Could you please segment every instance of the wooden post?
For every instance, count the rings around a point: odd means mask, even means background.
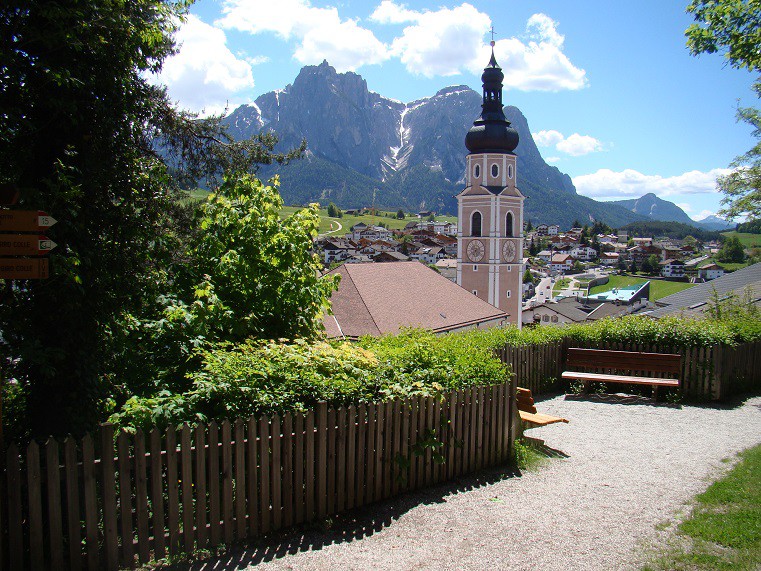
[[[106,567],[109,571],[117,570],[119,566],[118,552],[116,484],[115,475],[114,424],[106,423],[100,426],[101,456],[101,461],[103,488],[102,500],[103,504],[104,540]]]

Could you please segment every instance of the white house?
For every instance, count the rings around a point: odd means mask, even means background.
[[[684,277],[685,273],[685,266],[684,262],[677,260],[669,259],[659,263],[661,267],[661,272],[660,272],[663,277],[670,277],[675,278]]]
[[[559,234],[560,228],[558,225],[549,225],[547,228],[547,234],[551,236],[555,236]]]
[[[434,264],[445,257],[445,253],[443,247],[426,247],[421,248],[409,256],[413,259],[426,264]]]
[[[551,261],[550,267],[553,272],[560,272],[564,273],[570,271],[572,267],[575,260],[571,255],[567,254],[555,254]]]
[[[716,264],[709,264],[698,269],[698,276],[703,278],[707,281],[709,281],[723,276],[725,273],[724,269],[720,266]]]
[[[588,246],[576,246],[570,251],[570,255],[577,259],[585,261],[590,261],[596,259],[598,252],[594,249]]]
[[[614,266],[618,264],[620,258],[620,254],[616,252],[603,252],[600,256],[600,263],[607,266]]]
[[[553,255],[551,251],[547,250],[543,250],[543,251],[538,252],[537,257],[544,261],[549,263]]]

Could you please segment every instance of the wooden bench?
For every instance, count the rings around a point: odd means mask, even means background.
[[[567,352],[566,367],[570,369],[562,373],[562,379],[583,381],[586,393],[591,382],[600,382],[624,384],[643,384],[652,386],[653,398],[657,401],[658,387],[668,387],[679,388],[680,384],[679,376],[681,372],[681,354],[671,354],[621,351],[575,348],[569,348]],[[584,369],[615,371],[623,374],[583,372]],[[661,376],[652,376],[653,372]]]
[[[568,423],[569,421],[563,418],[540,413],[538,413],[534,405],[534,401],[530,390],[525,388],[517,387],[517,403],[520,419],[530,427],[535,427],[561,422]]]

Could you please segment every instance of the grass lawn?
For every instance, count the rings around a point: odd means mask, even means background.
[[[676,535],[667,547],[660,548],[645,570],[712,570],[716,569],[753,570],[761,569],[761,445],[741,452],[739,463],[723,478],[712,484],[706,491],[695,498],[696,502],[693,512],[686,520],[679,524]]]
[[[650,300],[653,301],[691,287],[696,284],[680,282],[674,282],[659,280],[650,280]],[[639,277],[611,275],[607,284],[593,287],[590,291],[589,295],[600,293],[614,289],[628,286],[645,281],[648,281],[649,277]]]
[[[722,235],[726,237],[735,236],[737,237],[745,248],[761,248],[761,234],[741,233],[734,231],[730,231],[728,232],[723,232]]]
[[[405,219],[396,219],[396,213],[381,212],[376,216],[367,215],[357,216],[351,216],[345,215],[341,218],[330,218],[327,214],[327,209],[321,209],[320,214],[321,220],[319,230],[320,233],[325,233],[336,229],[339,223],[342,229],[335,234],[340,235],[347,233],[352,226],[361,222],[370,225],[377,225],[382,223],[390,229],[402,229],[408,223],[412,221],[419,221],[418,217],[405,217]],[[284,218],[297,211],[302,207],[295,206],[286,206],[281,210],[280,215]],[[457,223],[457,216],[436,216],[436,221],[450,222]],[[393,214],[393,217],[389,217],[388,214]]]
[[[571,278],[563,278],[556,281],[554,285],[552,293],[553,293],[553,297],[557,295],[560,291],[567,288],[571,282]]]

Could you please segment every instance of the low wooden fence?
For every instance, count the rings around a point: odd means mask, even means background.
[[[115,569],[198,549],[213,548],[395,496],[401,492],[434,484],[478,469],[503,463],[509,458],[514,437],[515,385],[511,383],[453,392],[442,398],[424,397],[329,410],[325,403],[308,413],[200,425],[115,435],[113,425],[103,425],[98,434],[79,440],[68,438],[61,444],[53,439],[41,446],[33,442],[22,452],[13,444],[7,451],[0,498],[0,559],[2,569]]]
[[[658,344],[618,343],[582,343],[564,340],[557,342],[537,345],[515,346],[506,346],[499,351],[500,359],[511,366],[518,385],[529,389],[538,394],[563,387],[559,377],[565,368],[566,349],[570,346],[614,350],[666,353],[677,353],[682,355],[682,372],[680,376],[684,396],[689,399],[702,400],[723,400],[746,391],[761,387],[761,342],[749,343],[736,346],[717,345],[706,347],[681,348]]]

